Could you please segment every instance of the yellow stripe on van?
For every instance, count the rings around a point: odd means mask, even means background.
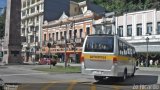
[[[127,56],[123,56],[109,55],[104,55],[106,56],[102,55],[90,55],[84,54],[83,57],[84,55],[84,60],[88,60],[86,59],[91,60],[113,60],[113,58],[117,58],[117,60],[129,60],[129,57]]]

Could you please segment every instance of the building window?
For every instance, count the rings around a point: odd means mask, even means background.
[[[86,34],[89,35],[90,33],[90,27],[87,27],[86,30]]]
[[[54,38],[55,34],[53,32],[52,34],[52,40],[54,40]]]
[[[137,24],[137,36],[141,36],[142,34],[142,24]]]
[[[39,6],[37,6],[37,11],[39,11]]]
[[[22,34],[25,35],[25,28],[22,28]]]
[[[39,32],[39,26],[36,26],[35,29],[36,32]]]
[[[71,38],[72,34],[72,30],[69,30],[69,38]]]
[[[132,36],[132,25],[127,25],[127,36]]]
[[[145,33],[151,35],[152,33],[152,23],[147,23],[147,33]]]
[[[30,0],[27,0],[27,6],[30,6]]]
[[[110,25],[108,25],[104,27],[105,29],[103,33],[106,34],[111,34],[112,32],[112,26]]]
[[[63,39],[62,32],[60,32],[60,38]]]
[[[35,11],[35,7],[32,7],[31,9],[31,13],[34,13]]]
[[[26,15],[26,11],[22,11],[22,17]]]
[[[23,8],[27,7],[26,6],[26,1],[23,1]]]
[[[27,9],[27,14],[29,14],[29,9]]]
[[[77,9],[75,6],[75,11],[76,13]]]
[[[44,41],[46,41],[46,34],[44,34]]]
[[[119,37],[123,37],[123,26],[119,26],[119,29],[117,31]]]
[[[157,34],[160,34],[160,22],[158,22],[157,25]]]
[[[64,31],[64,37],[66,37],[66,31]]]
[[[37,22],[39,22],[39,16],[37,16],[36,19]]]
[[[74,30],[74,38],[76,38],[77,34],[77,30]]]
[[[35,2],[35,0],[30,1],[33,2],[30,4],[34,4]]]
[[[41,4],[41,10],[45,9],[44,8],[44,4]]]
[[[51,34],[49,32],[49,40],[51,40]]]
[[[38,42],[38,36],[35,37],[35,42]]]
[[[56,32],[56,40],[58,40],[58,32]]]
[[[80,29],[80,39],[82,36],[83,29]]]

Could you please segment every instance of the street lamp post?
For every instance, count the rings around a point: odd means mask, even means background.
[[[32,31],[34,34],[34,58],[31,60],[33,60],[33,64],[35,64],[36,54],[36,34],[35,23],[33,21],[32,30],[34,31]]]
[[[50,50],[51,46],[51,43],[47,43],[47,46],[49,50],[48,49],[48,54],[50,61],[50,70],[51,68],[51,54]]]
[[[74,53],[74,57],[76,62],[76,35],[75,26],[75,22],[74,20],[71,24],[71,28],[72,27],[74,32],[73,37],[73,42],[71,43],[73,47]]]
[[[73,42],[74,54],[75,59],[74,59],[76,63],[76,37],[75,24],[75,19],[73,23],[74,27],[74,42]]]
[[[34,62],[32,63],[35,63],[36,55],[36,31],[34,26],[34,40],[35,42],[34,41],[35,45],[34,54],[35,52]]]
[[[66,38],[67,30],[67,23],[66,26],[66,33],[64,33],[64,37],[65,41],[64,40],[65,44],[65,53],[64,57],[65,65],[65,69],[67,66],[67,60],[66,56],[67,46],[66,48],[67,44],[66,46],[67,42],[67,39],[66,41],[67,37]]]
[[[149,63],[148,56],[148,48],[149,38],[147,36],[146,40],[147,48],[147,52],[146,63],[146,67],[149,67]]]

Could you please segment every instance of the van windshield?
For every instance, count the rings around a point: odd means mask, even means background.
[[[112,37],[106,36],[108,37],[104,36],[91,36],[87,38],[85,45],[85,50],[83,51],[88,52],[113,52],[114,48],[114,38]]]

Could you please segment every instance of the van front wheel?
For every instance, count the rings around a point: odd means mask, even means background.
[[[133,74],[132,72],[131,77],[134,77],[135,71],[136,71],[136,67],[134,67]]]
[[[122,77],[120,77],[120,81],[125,81],[127,78],[127,69],[125,69]]]

